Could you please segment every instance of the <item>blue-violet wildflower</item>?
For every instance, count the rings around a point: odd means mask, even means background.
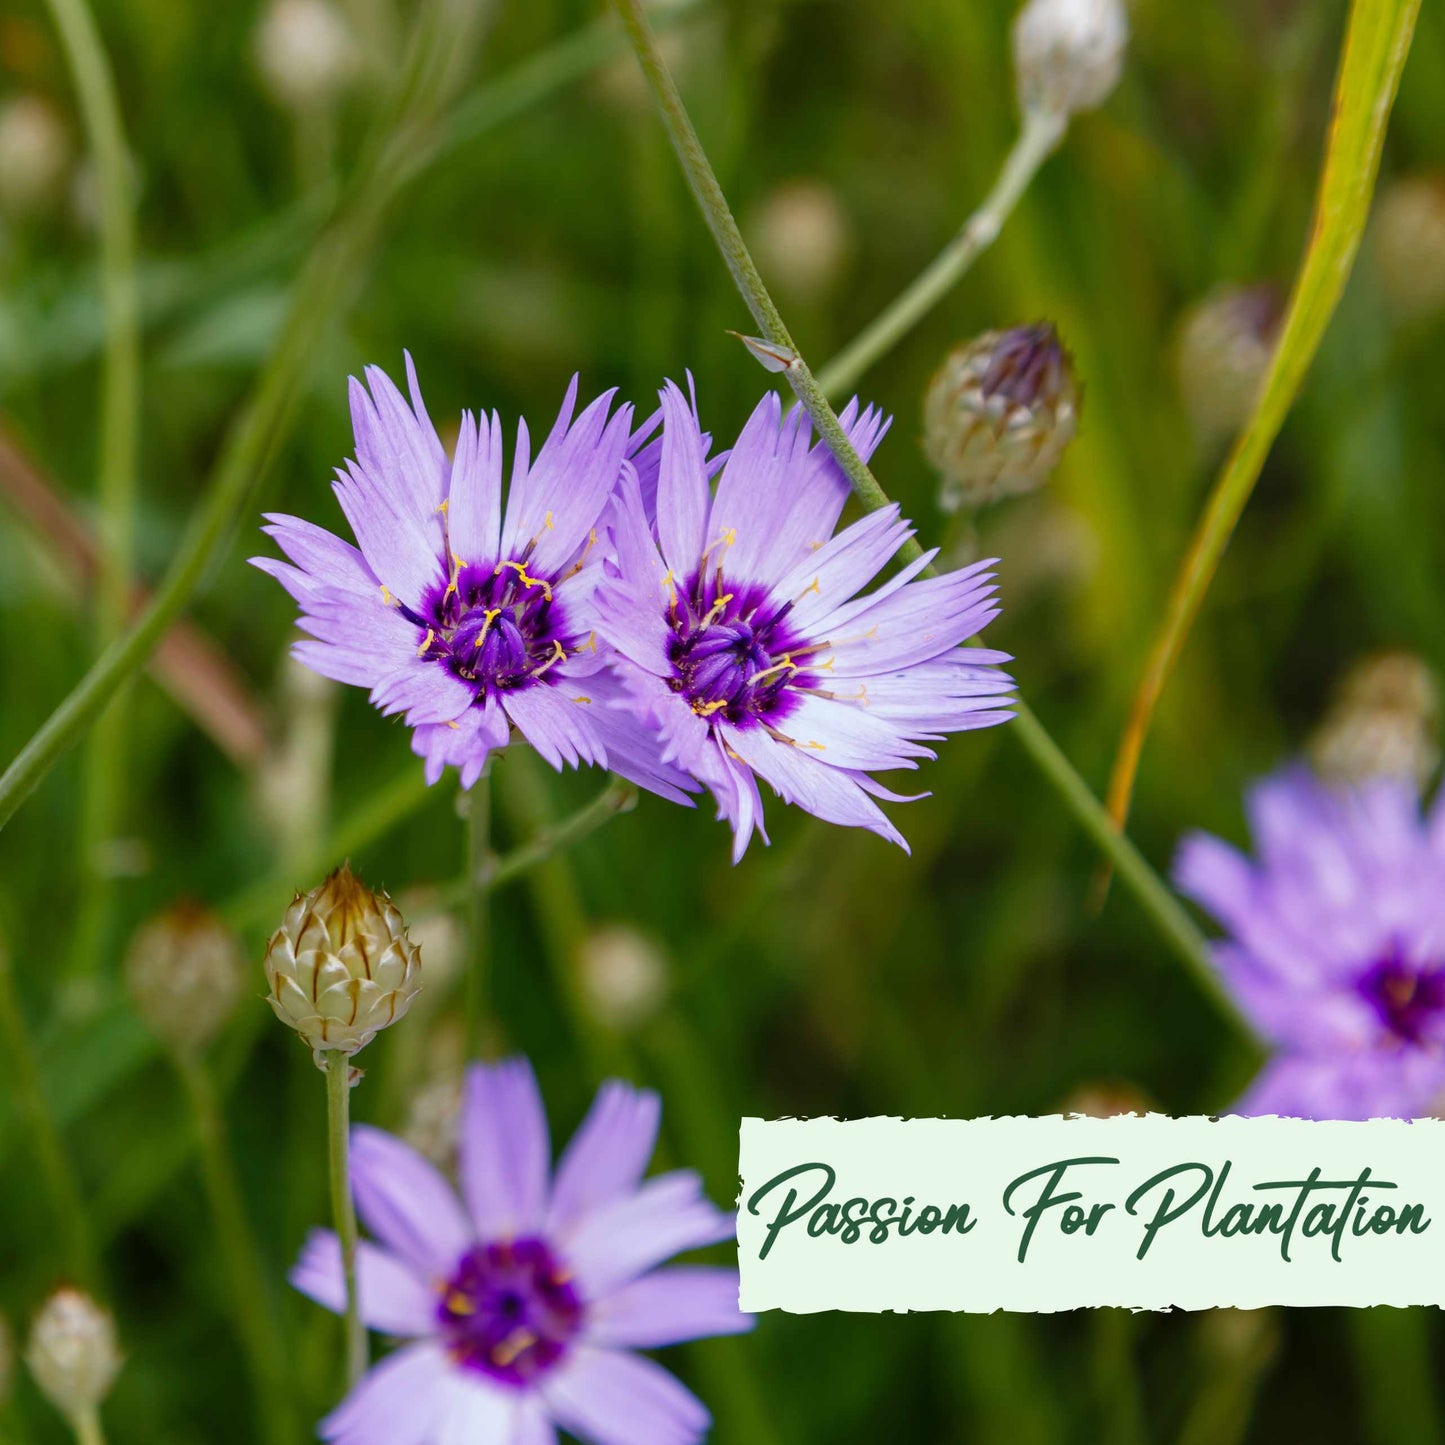
[[[633,1351],[750,1329],[754,1318],[739,1311],[737,1269],[699,1265],[656,1268],[676,1253],[734,1238],[735,1218],[710,1204],[695,1173],[679,1170],[641,1182],[655,1145],[660,1114],[658,1095],[607,1082],[552,1173],[547,1119],[530,1065],[518,1058],[468,1072],[458,1138],[460,1197],[432,1164],[399,1140],[374,1128],[356,1128],[352,1140],[353,1189],[358,1213],[378,1242],[360,1245],[357,1290],[363,1319],[371,1328],[409,1341],[374,1368],[319,1428],[322,1439],[352,1445],[553,1445],[558,1427],[592,1445],[693,1445],[710,1426],[707,1409],[665,1369]],[[290,1277],[297,1288],[335,1312],[345,1307],[339,1241],[330,1231],[315,1231]]]

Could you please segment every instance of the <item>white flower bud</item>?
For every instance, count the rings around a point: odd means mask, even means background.
[[[636,1027],[650,1018],[661,1004],[667,989],[667,960],[659,947],[647,936],[625,925],[609,925],[593,931],[582,945],[579,958],[579,975],[586,1007],[599,1022],[619,1031]]]
[[[833,189],[821,180],[804,177],[786,181],[771,189],[751,218],[755,254],[765,275],[783,291],[808,301],[817,301],[828,295],[839,281],[852,246],[847,217]]]
[[[1392,311],[1403,321],[1427,321],[1445,312],[1445,179],[1437,174],[1396,179],[1380,195],[1373,223],[1372,245],[1379,281]]]
[[[1280,293],[1272,284],[1264,283],[1251,286],[1224,285],[1214,289],[1187,311],[1180,326],[1175,357],[1179,392],[1201,439],[1209,444],[1234,436],[1249,420],[1274,352],[1282,313]]]
[[[421,984],[420,951],[408,938],[404,920],[385,892],[373,893],[344,865],[308,894],[297,895],[268,945],[264,964],[269,986],[268,1000],[279,1018],[312,1045],[319,1066],[325,1067],[324,1053],[335,1049],[352,1055],[407,1011]]]
[[[1024,112],[1064,117],[1099,106],[1113,90],[1121,74],[1129,33],[1128,17],[1122,0],[1028,0],[1013,24],[1013,46],[1018,96]]]
[[[1327,781],[1350,785],[1375,777],[1403,777],[1423,786],[1439,763],[1440,694],[1436,677],[1424,660],[1399,651],[1366,658],[1346,673],[1333,702],[1308,746],[1315,769]]]
[[[63,120],[48,102],[36,96],[22,95],[0,106],[0,208],[18,216],[39,209],[59,194],[70,155],[70,143]]]
[[[232,1014],[244,987],[245,961],[240,941],[213,913],[192,903],[180,903],[150,920],[137,931],[128,950],[125,967],[128,988],[141,1020],[168,1045],[183,1052],[199,1052],[211,1041]]]
[[[26,1358],[31,1373],[42,1392],[63,1415],[72,1420],[96,1409],[108,1394],[122,1363],[111,1316],[80,1290],[62,1286],[47,1301],[32,1323]]]
[[[357,76],[360,59],[359,47],[345,18],[329,0],[273,0],[260,20],[256,36],[257,60],[261,75],[274,99],[283,105],[297,110],[325,103],[341,92]]]

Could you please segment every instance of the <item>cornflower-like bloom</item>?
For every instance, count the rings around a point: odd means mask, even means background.
[[[370,689],[371,700],[387,714],[403,713],[432,783],[452,764],[470,789],[492,751],[506,746],[514,726],[553,767],[594,763],[680,802],[688,780],[660,766],[628,713],[611,706],[618,694],[599,645],[592,595],[601,572],[597,527],[630,446],[630,406],[611,412],[612,391],[595,400],[574,422],[575,378],[551,433],[532,460],[525,423],[520,422],[511,482],[503,509],[503,439],[500,419],[462,415],[454,459],[449,461],[426,412],[409,355],[410,406],[380,369],[367,369],[370,394],[353,378],[351,403],[357,453],[334,486],[359,548],[300,518],[271,513],[267,530],[291,560],[251,559],[285,586],[302,608],[301,628],[312,635],[294,646],[295,657],[326,677]]]
[[[699,419],[675,385],[662,392],[664,431],[657,460],[655,527],[634,469],[625,467],[610,526],[614,554],[598,594],[600,624],[639,712],[657,731],[663,759],[708,786],[735,831],[735,860],[762,823],[759,776],[784,798],[833,823],[865,827],[907,847],[874,798],[903,801],[869,776],[874,770],[915,767],[938,735],[1002,722],[1010,679],[993,665],[1009,660],[1001,653],[960,647],[997,615],[986,562],[945,576],[915,580],[935,553],[923,555],[869,595],[858,595],[912,533],[895,506],[884,507],[833,536],[849,491],[843,473],[825,444],[813,446],[805,415],[796,407],[785,418],[775,393],[759,403],[722,468],[714,498]],[[887,426],[879,413],[853,403],[840,418],[861,456],[870,456]]]
[[[1302,767],[1293,767],[1255,786],[1247,804],[1258,857],[1252,861],[1214,837],[1194,834],[1183,843],[1174,871],[1180,888],[1219,918],[1229,936],[1215,947],[1216,966],[1261,1036],[1278,1052],[1236,1107],[1236,1112],[1320,1118],[1414,1117],[1432,1112],[1445,1089],[1445,807],[1438,799],[1425,817],[1412,779],[1379,777],[1350,787],[1329,787]]]
[[[374,1129],[357,1128],[352,1139],[352,1174],[357,1210],[379,1243],[362,1243],[358,1260],[360,1309],[369,1327],[412,1341],[374,1368],[320,1428],[323,1439],[356,1445],[555,1445],[557,1426],[593,1445],[692,1445],[710,1424],[706,1408],[666,1370],[631,1351],[750,1329],[754,1320],[739,1311],[737,1270],[707,1266],[655,1267],[679,1252],[734,1238],[735,1219],[707,1202],[697,1174],[678,1170],[641,1183],[655,1145],[661,1106],[656,1094],[609,1081],[551,1174],[548,1126],[533,1073],[524,1059],[468,1072],[458,1139],[460,1202],[439,1170],[397,1139]],[[296,1288],[338,1313],[345,1303],[340,1248],[335,1234],[313,1233],[291,1277]]]

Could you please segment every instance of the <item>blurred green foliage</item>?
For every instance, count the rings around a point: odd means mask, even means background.
[[[1093,854],[1018,751],[1000,731],[950,740],[921,778],[931,797],[896,811],[914,854],[771,807],[772,843],[731,868],[722,826],[652,799],[494,900],[496,1041],[534,1057],[561,1136],[609,1069],[662,1088],[666,1156],[701,1166],[716,1198],[734,1194],[739,1115],[1048,1112],[1086,1087],[1123,1083],[1176,1114],[1224,1107],[1254,1066],[1118,889],[1098,919],[1084,906]],[[874,469],[929,539],[942,528],[917,436],[922,387],[949,344],[982,328],[1049,317],[1074,351],[1086,391],[1081,433],[1048,491],[980,519],[983,549],[1000,552],[1004,613],[988,640],[1016,654],[1019,684],[1087,778],[1101,784],[1159,607],[1217,461],[1193,439],[1170,365],[1179,313],[1218,281],[1291,280],[1309,221],[1344,7],[1340,0],[1138,0],[1126,79],[1103,112],[1080,119],[1000,240],[952,297],[872,373],[863,391],[897,416]],[[339,525],[326,482],[350,447],[345,374],[414,352],[434,419],[482,404],[545,426],[573,369],[592,390],[618,383],[643,409],[663,377],[691,369],[713,434],[732,434],[766,381],[726,329],[749,329],[628,58],[621,56],[450,153],[411,187],[350,307],[326,339],[263,503]],[[288,865],[251,770],[237,768],[150,682],[137,689],[120,915],[98,981],[63,976],[75,903],[79,766],[68,759],[0,837],[0,927],[98,1228],[129,1361],[110,1410],[114,1438],[176,1445],[253,1439],[219,1263],[175,1081],[114,987],[126,936],[144,915],[186,893],[221,906]],[[688,1348],[677,1363],[716,1410],[719,1441],[1287,1439],[1437,1441],[1429,1392],[1437,1322],[1302,1310],[1280,1317],[766,1317],[755,1336]],[[1132,831],[1161,869],[1186,826],[1241,837],[1243,784],[1300,746],[1343,669],[1364,652],[1401,645],[1445,667],[1444,336],[1438,324],[1391,322],[1368,245],[1303,396],[1271,458],[1162,709],[1140,778]],[[838,274],[779,285],[777,298],[804,353],[821,362],[911,280],[986,190],[1014,134],[1007,0],[711,0],[671,29],[669,52],[703,139],[748,235],[761,241],[776,188],[807,177],[837,200]],[[109,0],[97,4],[137,162],[146,320],[140,542],[147,577],[167,563],[226,427],[270,348],[325,191],[353,160],[377,87],[356,85],[327,116],[270,102],[256,72],[254,7]],[[93,488],[100,306],[83,168],[38,213],[0,218],[0,404],[6,422],[83,516]],[[243,1187],[272,1270],[301,1398],[317,1414],[336,1383],[334,1322],[283,1289],[283,1269],[325,1209],[322,1080],[255,1001],[217,1051]],[[0,755],[14,755],[92,657],[80,584],[0,502]],[[248,522],[193,615],[235,661],[279,739],[297,722],[280,670],[294,609],[278,587],[242,563],[262,543]],[[0,1095],[0,1309],[22,1321],[64,1266],[13,1110]],[[579,990],[579,946],[608,921],[644,929],[668,956],[668,1001],[625,1032],[597,1022]],[[395,891],[456,878],[465,846],[449,781],[385,834],[351,850],[359,872]],[[416,768],[404,732],[348,689],[338,699],[328,813],[351,816]],[[1386,154],[1386,178],[1445,166],[1445,15],[1426,5]],[[461,995],[444,990],[368,1053],[357,1114],[395,1128],[444,1043]],[[79,150],[80,124],[43,6],[20,0],[0,15],[0,93],[48,97]],[[500,0],[476,87],[597,19],[583,0]],[[553,777],[518,755],[496,769],[499,846],[592,797],[601,777]],[[350,0],[344,7],[384,68],[409,6]],[[13,1423],[37,1442],[61,1438],[28,1385]],[[266,915],[247,922],[258,961]]]

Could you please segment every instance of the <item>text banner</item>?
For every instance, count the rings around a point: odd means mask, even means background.
[[[1139,1309],[1288,1306],[1437,1305],[1445,1301],[1445,1121],[1312,1122],[1278,1118],[1173,1118],[1153,1115],[1107,1118],[743,1120],[741,1135],[739,1225],[742,1305],[746,1310],[1039,1312],[1112,1305]]]

